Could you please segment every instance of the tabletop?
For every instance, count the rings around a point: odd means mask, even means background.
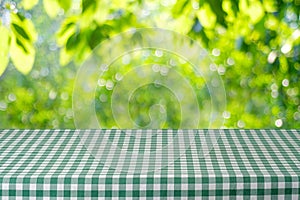
[[[0,130],[0,198],[5,199],[84,199],[113,198],[146,199],[150,198],[169,199],[179,198],[188,199],[209,198],[224,199],[247,198],[277,198],[300,199],[300,130],[224,130]],[[206,141],[211,135],[215,137],[210,143]]]

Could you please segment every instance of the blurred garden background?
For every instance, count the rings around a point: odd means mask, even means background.
[[[156,27],[171,30],[190,37],[206,48],[216,65],[206,66],[220,74],[226,90],[226,110],[222,113],[225,121],[223,128],[300,128],[300,0],[294,0],[146,0],[15,0],[0,0],[0,129],[13,128],[49,129],[54,128],[75,128],[72,107],[72,93],[77,71],[95,47],[103,41],[132,28]],[[130,103],[130,111],[133,119],[142,126],[147,124],[149,108],[153,102],[153,96],[167,101],[167,123],[161,128],[177,128],[179,119],[177,109],[178,103],[168,91],[150,85],[143,88]],[[99,90],[95,101],[102,127],[109,128],[116,127],[107,106],[100,106],[110,101],[109,95],[118,78],[114,76],[99,80]],[[154,60],[161,56],[149,56]],[[140,106],[139,101],[144,103]]]

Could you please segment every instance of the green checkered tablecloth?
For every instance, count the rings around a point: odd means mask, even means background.
[[[103,158],[98,158],[84,144],[80,135],[83,131],[73,130],[0,130],[0,199],[15,199],[22,198],[26,199],[55,198],[87,199],[108,198],[183,198],[188,199],[209,198],[213,197],[222,199],[245,198],[261,198],[300,199],[300,130],[212,130],[220,133],[217,142],[209,152],[203,156],[198,155],[198,148],[201,144],[201,138],[196,135],[194,145],[188,146],[185,152],[168,165],[156,170],[150,170],[145,173],[132,173],[128,170],[117,170],[108,163],[103,163]],[[121,169],[125,166],[132,168],[130,162],[134,162],[134,158],[136,151],[142,156],[147,145],[153,153],[158,146],[163,146],[164,140],[158,138],[170,134],[174,134],[177,130],[163,130],[160,135],[155,134],[148,140],[139,139],[138,143],[134,139],[124,140],[122,135],[131,130],[118,131],[114,130],[89,130],[99,134],[109,134],[110,140],[121,148],[131,149],[130,153],[124,153],[126,159],[119,162],[117,166]],[[93,148],[102,150],[102,155],[106,155],[111,161],[121,156],[117,154],[111,154],[109,145],[100,144]],[[154,162],[146,162],[142,165],[136,165],[145,168],[154,163],[160,163],[159,158]],[[146,130],[154,133],[159,130]],[[189,130],[183,130],[187,135]]]

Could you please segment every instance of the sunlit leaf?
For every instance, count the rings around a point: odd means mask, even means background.
[[[103,9],[103,7],[102,3],[97,5],[97,9],[94,12],[94,21],[96,21],[99,25],[105,22],[105,20],[106,20],[109,13],[109,9]]]
[[[279,60],[280,64],[280,71],[285,74],[286,73],[287,73],[289,67],[288,62],[285,56],[280,56]]]
[[[226,27],[228,25],[225,22],[225,18],[227,14],[223,9],[222,6],[222,1],[220,0],[211,0],[206,2],[211,6],[209,7],[213,9],[212,10],[216,16],[217,22],[222,25]]]
[[[75,19],[70,18],[70,19],[65,20],[61,26],[60,30],[57,33],[57,43],[62,46],[63,45],[65,45],[69,38],[70,37],[76,32],[76,26],[74,21]]]
[[[10,35],[8,30],[4,27],[0,25],[0,37],[1,41],[0,44],[0,76],[2,75],[6,68],[9,61],[9,59],[8,55],[9,49]]]
[[[95,10],[93,9],[95,9],[97,5],[97,1],[93,0],[82,0],[82,11],[83,13],[87,11],[89,9]]]
[[[24,9],[29,10],[33,8],[38,2],[40,0],[22,0],[22,7],[23,5]]]
[[[23,50],[26,54],[29,53],[29,52],[26,46],[25,47],[26,42],[23,43],[22,41],[17,38],[16,39],[16,44],[23,49]]]
[[[209,29],[214,28],[217,20],[217,18],[215,14],[212,10],[209,4],[205,3],[200,9],[197,13],[198,18],[202,26]]]
[[[238,11],[238,6],[234,4],[235,3],[230,0],[224,0],[222,3],[222,7],[225,12],[227,13],[226,20],[229,22],[234,22],[236,16]]]
[[[252,1],[248,9],[248,14],[252,23],[255,24],[261,20],[263,18],[264,14],[264,9],[261,3],[262,2],[256,1],[253,2]]]
[[[79,35],[80,37],[79,33],[73,33],[75,34],[71,35],[67,41],[66,46],[66,50],[68,51],[73,49],[76,48],[76,47],[80,41],[79,42],[79,38],[80,40]]]
[[[13,30],[15,30],[17,34],[18,34],[22,37],[27,40],[31,40],[30,39],[28,35],[22,27],[14,23],[11,24],[13,28]]]
[[[60,9],[60,5],[57,0],[43,0],[43,3],[44,9],[48,15],[49,16],[52,18],[55,18],[58,14],[61,8]]]
[[[72,0],[58,0],[58,2],[61,8],[63,8],[66,13],[70,8],[72,4]]]
[[[64,47],[60,49],[60,53],[59,62],[61,66],[65,66],[71,62],[73,57],[73,53],[67,51],[65,47]]]
[[[178,0],[175,5],[172,9],[172,12],[175,17],[176,17],[183,13],[183,12],[188,5],[190,1],[188,0]]]
[[[24,21],[26,19],[19,11],[16,15],[17,19],[18,17],[20,21]]]
[[[12,22],[11,25],[13,31],[18,38],[18,39],[22,39],[20,38],[27,40],[32,43],[34,43],[37,39],[38,35],[35,28],[33,23],[31,20],[24,18],[22,18],[20,14],[12,14],[11,17]]]
[[[272,13],[277,11],[277,1],[273,0],[264,0],[263,3],[264,8],[267,12],[271,12]]]
[[[254,24],[255,24],[261,20],[263,18],[264,14],[264,9],[260,1],[256,0],[253,0],[249,2],[246,0],[240,0],[239,5],[240,10],[246,15],[250,18],[250,22]]]
[[[35,58],[35,50],[33,46],[29,43],[24,43],[21,41],[19,39],[17,43],[17,38],[14,36],[11,41],[10,52],[11,59],[13,63],[17,70],[24,74],[28,74],[31,70],[33,66]],[[23,49],[26,48],[27,52]]]

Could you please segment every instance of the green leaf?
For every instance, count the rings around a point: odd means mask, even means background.
[[[70,23],[65,23],[65,25],[62,25],[61,28],[58,33],[59,36],[63,36],[73,25],[75,28],[75,23],[73,22],[68,22]]]
[[[212,10],[215,14],[217,18],[217,22],[222,25],[226,27],[228,25],[225,22],[225,18],[227,14],[226,13],[223,9],[222,6],[222,1],[220,0],[208,0],[210,1],[206,1],[210,4],[210,8],[212,8]]]
[[[59,0],[58,2],[61,8],[63,8],[66,13],[70,8],[72,4],[72,0]]]
[[[43,3],[44,9],[49,17],[54,18],[57,16],[61,8],[60,5],[57,0],[43,0]]]
[[[24,29],[20,26],[14,23],[10,24],[12,25],[12,29],[16,32],[15,33],[23,37],[24,39],[29,40],[30,40],[29,36],[28,35]]]
[[[253,2],[252,2],[248,9],[248,14],[252,23],[255,24],[257,23],[264,17],[265,13],[264,9],[260,1],[255,1]]]
[[[266,11],[272,13],[277,11],[278,10],[277,3],[275,0],[264,0],[263,3],[263,5]]]
[[[29,53],[27,49],[23,43],[18,39],[16,37],[16,41],[17,45],[18,45],[22,48],[25,53]]]
[[[24,21],[26,19],[19,11],[16,15],[16,18],[17,16],[20,21]]]
[[[38,2],[40,0],[22,0],[22,3],[21,3],[24,8],[24,9],[29,10],[33,8]]]
[[[91,33],[88,38],[88,43],[90,48],[93,49],[101,42],[104,40],[109,38],[110,36],[110,34],[113,29],[110,25],[106,24],[102,24],[104,25],[98,27],[94,30]]]
[[[206,28],[210,29],[214,28],[217,21],[217,18],[215,14],[212,10],[209,4],[208,3],[204,3],[202,7],[201,7],[197,13],[197,16],[202,26]]]
[[[0,27],[0,40],[1,38],[0,47],[0,76],[2,75],[6,68],[9,61],[9,57],[8,56],[9,50],[10,36],[9,32],[5,27],[1,26]]]
[[[74,33],[67,41],[66,46],[66,50],[69,51],[76,48],[78,44],[80,41],[79,42],[80,38],[80,35],[78,33]]]
[[[37,40],[37,36],[38,36],[33,23],[31,20],[24,18],[21,17],[23,16],[16,14],[12,14],[11,17],[12,22],[11,24],[11,28],[13,32],[17,37],[20,40],[25,40],[30,42],[33,43]]]
[[[239,7],[241,11],[247,15],[250,19],[250,21],[252,24],[256,24],[257,23],[264,17],[265,13],[264,7],[263,6],[260,1],[256,0],[251,1],[251,3],[246,0],[241,0],[239,3]]]
[[[78,19],[76,18],[67,18],[62,24],[60,29],[57,33],[57,43],[61,46],[65,45],[68,40],[76,31],[76,26],[75,21]]]
[[[176,17],[182,14],[182,13],[187,6],[190,1],[188,0],[178,0],[172,9],[172,14],[173,12],[174,17]]]
[[[65,66],[71,62],[72,61],[73,53],[67,51],[65,47],[64,47],[60,49],[60,58],[59,62],[61,66]]]
[[[27,74],[30,72],[33,66],[35,58],[35,50],[32,44],[31,43],[18,40],[15,36],[12,36],[12,39],[9,54],[10,52],[11,59],[13,63],[17,70],[26,75]],[[25,50],[26,48],[26,52]]]
[[[97,1],[93,0],[82,0],[82,13],[86,12],[88,9],[92,8],[93,10],[95,9],[97,5]]]

